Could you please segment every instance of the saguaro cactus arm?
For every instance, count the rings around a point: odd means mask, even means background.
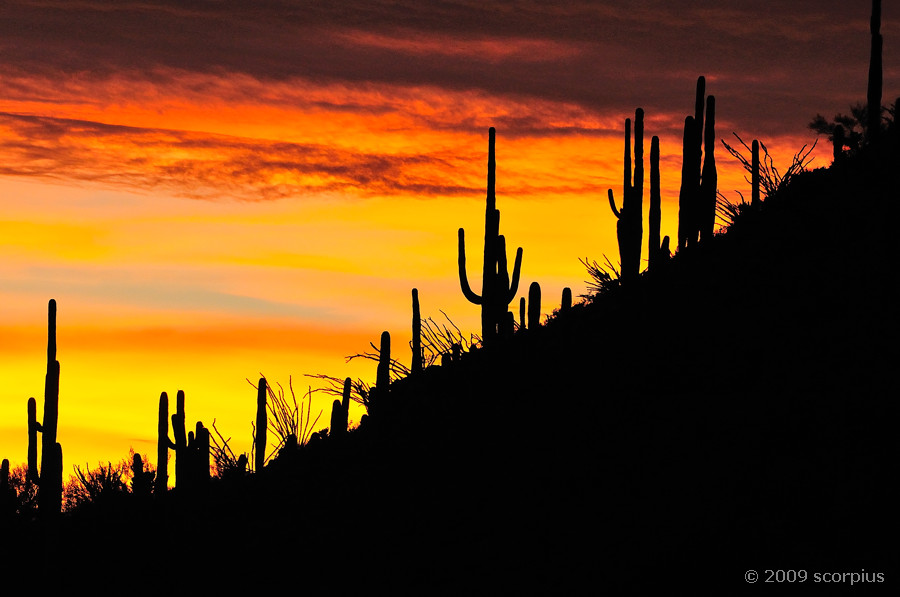
[[[482,297],[476,294],[472,291],[467,278],[466,269],[466,262],[464,228],[458,229],[458,258],[459,276],[461,289],[466,299],[476,305],[482,305]]]
[[[615,203],[613,191],[612,189],[608,189],[608,198],[610,207],[614,214],[617,219],[621,219],[621,212],[617,208]]]

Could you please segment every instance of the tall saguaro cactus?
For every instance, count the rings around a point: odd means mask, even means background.
[[[643,110],[639,108],[635,110],[634,127],[634,167],[632,183],[631,146],[631,120],[625,119],[625,142],[622,210],[617,210],[612,190],[608,189],[608,197],[611,209],[617,218],[617,233],[623,282],[635,278],[640,274],[640,261],[642,234],[642,206],[644,170],[643,165]]]
[[[881,119],[881,103],[883,87],[882,59],[883,39],[880,33],[881,17],[881,0],[873,0],[870,24],[871,42],[867,94],[867,128],[868,142],[873,143],[878,141],[880,135]]]
[[[679,199],[678,248],[682,250],[697,244],[701,235],[705,238],[712,235],[714,225],[717,178],[714,155],[715,135],[715,99],[712,95],[705,99],[707,120],[704,128],[704,111],[705,79],[702,75],[697,81],[694,116],[686,116],[684,129],[682,178]]]
[[[28,432],[27,459],[27,476],[30,481],[36,484],[39,483],[38,452],[37,447],[37,435],[41,428],[41,424],[37,422],[36,411],[37,413],[36,401],[32,396],[27,403],[27,412],[28,420],[27,424]]]
[[[418,289],[412,288],[412,336],[411,345],[412,355],[411,372],[416,373],[422,371],[424,364],[424,358],[421,343],[421,318],[418,293]]]
[[[648,270],[656,271],[669,256],[669,237],[665,236],[661,242],[661,191],[659,163],[660,159],[659,136],[653,136],[651,140],[650,161],[650,192],[648,221],[649,219],[648,246]]]
[[[482,318],[482,340],[485,346],[493,344],[498,337],[506,316],[508,306],[517,293],[522,257],[522,249],[518,247],[511,280],[507,265],[505,238],[499,234],[500,211],[496,209],[495,178],[496,165],[495,154],[495,130],[492,126],[489,131],[488,173],[485,218],[485,228],[482,285],[482,295],[477,295],[471,290],[466,273],[465,239],[463,227],[458,230],[458,262],[461,290],[468,301],[481,306]]]
[[[165,495],[167,491],[168,475],[168,451],[169,447],[168,430],[168,397],[166,392],[162,392],[159,399],[158,418],[158,431],[157,470],[155,482],[154,492],[156,496],[161,497]]]
[[[753,140],[751,150],[751,208],[757,208],[760,204],[761,200],[760,191],[760,167],[759,144],[759,140]]]
[[[699,213],[698,219],[699,233],[702,241],[712,237],[714,232],[717,194],[717,172],[715,158],[715,96],[707,96],[706,101],[706,118],[704,134],[704,154],[703,167],[697,205]]]
[[[266,410],[267,388],[267,382],[265,378],[261,376],[258,385],[256,424],[255,453],[255,466],[254,470],[258,473],[264,470],[267,439],[267,414]]]
[[[42,440],[39,500],[39,507],[43,515],[51,515],[60,513],[62,501],[62,450],[57,441],[60,365],[57,359],[56,326],[57,307],[55,299],[50,299],[48,306],[48,324],[47,369],[45,379],[45,395],[43,421],[41,426]]]
[[[169,442],[170,447],[175,450],[175,468],[176,486],[180,485],[184,486],[189,474],[189,468],[187,465],[187,438],[185,424],[185,396],[184,391],[178,390],[176,397],[176,412],[171,417],[174,438],[174,442]]]

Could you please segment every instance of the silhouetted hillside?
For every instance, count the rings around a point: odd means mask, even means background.
[[[116,571],[120,580],[139,585],[163,584],[157,569],[165,568],[170,583],[202,584],[214,588],[244,586],[348,589],[374,587],[426,594],[517,592],[625,592],[653,587],[717,587],[729,594],[749,590],[742,574],[752,568],[896,572],[897,489],[895,365],[897,329],[892,236],[898,193],[898,151],[867,152],[836,167],[802,174],[758,209],[743,209],[728,231],[679,253],[658,270],[555,315],[547,325],[519,333],[440,367],[433,366],[395,383],[362,428],[282,454],[260,474],[219,482],[191,497],[172,490],[165,502],[131,499],[88,505],[45,529],[38,522],[14,520],[4,530],[3,559],[25,576],[63,579]]]

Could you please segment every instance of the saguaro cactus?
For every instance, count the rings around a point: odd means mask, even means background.
[[[650,161],[650,192],[648,246],[648,270],[655,271],[669,256],[669,237],[665,236],[661,243],[661,193],[659,159],[660,157],[659,140],[658,136],[653,136],[651,140]]]
[[[701,76],[697,82],[695,102],[695,115],[686,117],[684,126],[682,180],[679,198],[678,250],[682,250],[696,244],[701,234],[705,237],[711,236],[714,224],[717,175],[715,168],[714,151],[715,99],[711,96],[706,99],[707,113],[707,122],[704,130],[704,108],[705,78]],[[704,161],[704,149],[707,153]],[[703,168],[701,177],[701,161]]]
[[[570,287],[564,287],[562,293],[560,312],[565,313],[571,309],[572,305],[572,292]]]
[[[342,396],[342,400],[335,399],[333,402],[331,420],[331,430],[330,432],[332,436],[341,436],[347,433],[348,427],[349,404],[352,387],[352,380],[348,376],[344,381]]]
[[[642,233],[643,159],[643,110],[639,108],[635,110],[634,129],[634,170],[632,183],[631,149],[631,121],[626,119],[625,128],[624,174],[623,181],[623,201],[621,211],[616,208],[612,189],[608,189],[608,197],[611,209],[617,218],[617,233],[623,281],[636,278],[640,272],[640,260]]]
[[[42,444],[39,499],[39,508],[43,515],[53,515],[61,512],[62,498],[62,452],[57,440],[60,365],[57,359],[56,326],[57,306],[55,300],[51,299],[48,305],[48,326],[47,369],[45,379],[45,394],[42,430]]]
[[[467,280],[464,229],[460,228],[458,232],[458,262],[461,290],[468,301],[482,307],[482,340],[485,346],[491,345],[498,337],[501,327],[504,323],[508,306],[517,293],[522,257],[522,249],[518,247],[511,281],[507,266],[505,238],[499,234],[500,211],[496,208],[495,181],[495,130],[492,126],[489,130],[488,174],[485,219],[485,234],[483,263],[482,294],[479,296],[472,291]]]
[[[698,219],[699,231],[701,240],[712,238],[714,231],[717,194],[717,172],[715,158],[715,96],[708,96],[706,100],[706,121],[704,135],[704,156],[700,187],[698,196],[699,200],[697,205],[700,215]]]
[[[256,424],[255,453],[255,471],[258,473],[263,471],[265,463],[265,456],[267,441],[267,414],[266,410],[267,388],[267,382],[265,378],[261,376],[258,385]]]
[[[168,473],[168,451],[170,443],[168,437],[168,397],[166,392],[162,392],[159,399],[158,420],[157,470],[155,482],[154,492],[157,496],[161,497],[165,495],[167,491]]]
[[[411,372],[416,373],[422,371],[424,364],[424,357],[421,344],[421,319],[418,292],[417,288],[412,288],[412,338],[411,343],[412,355]]]
[[[753,140],[751,150],[751,208],[757,208],[760,204],[760,168],[759,145],[758,140]]]
[[[390,388],[390,383],[391,343],[389,331],[385,331],[381,334],[379,353],[379,360],[376,372],[376,386],[370,390],[367,406],[367,410],[370,415],[379,410],[385,402],[389,394]]]
[[[187,449],[187,438],[185,426],[185,395],[183,391],[179,390],[176,397],[176,413],[171,416],[172,426],[173,430],[174,442],[169,442],[169,446],[175,450],[175,468],[176,486],[180,485],[183,487],[186,480],[189,474],[187,463],[188,458]]]
[[[880,33],[881,15],[881,0],[873,0],[870,24],[871,42],[867,94],[867,134],[869,143],[877,142],[880,136],[881,118],[881,103],[883,87],[882,60],[883,40]]]
[[[541,289],[538,282],[532,282],[529,288],[528,299],[528,330],[535,330],[540,326],[541,306]]]
[[[199,420],[196,424],[196,430],[193,436],[193,441],[189,445],[192,477],[191,486],[201,488],[206,486],[210,479],[210,435],[208,431]]]
[[[37,444],[37,433],[42,429],[41,424],[37,422],[36,411],[36,401],[32,396],[27,403],[27,410],[28,420],[27,424],[28,434],[27,457],[27,476],[30,481],[36,484],[39,483],[38,455]]]

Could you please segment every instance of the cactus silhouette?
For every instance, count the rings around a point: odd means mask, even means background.
[[[157,470],[154,491],[155,495],[161,498],[167,493],[168,471],[168,450],[170,446],[170,442],[168,438],[168,397],[166,392],[162,392],[159,399],[158,418]]]
[[[644,171],[643,166],[643,110],[639,108],[635,110],[634,127],[634,170],[632,175],[631,154],[631,119],[625,119],[625,142],[622,210],[616,208],[612,189],[607,190],[610,207],[617,219],[617,234],[620,256],[622,281],[634,280],[640,274],[640,260],[642,233],[642,204]]]
[[[145,471],[143,462],[140,454],[134,453],[131,467],[132,475],[132,490],[133,494],[143,496],[149,496],[153,487],[153,473],[149,471]]]
[[[344,381],[342,395],[342,400],[333,400],[330,424],[330,436],[339,436],[344,435],[348,429],[349,403],[351,399],[352,383],[352,379],[348,377]]]
[[[560,312],[564,313],[570,310],[572,306],[573,301],[571,288],[567,287],[563,288],[561,301]]]
[[[881,17],[881,0],[873,0],[870,24],[871,42],[867,92],[867,133],[869,143],[878,142],[881,126],[881,103],[883,88],[882,58],[883,40],[880,33]]]
[[[41,466],[39,488],[39,509],[43,516],[52,516],[61,512],[62,500],[62,450],[57,441],[60,365],[57,359],[56,327],[57,307],[56,300],[50,299],[48,306],[48,324],[47,369],[45,380],[45,396],[43,416],[43,422],[40,429],[42,434]]]
[[[482,316],[482,340],[485,346],[493,344],[505,323],[508,306],[515,297],[518,287],[522,258],[522,249],[518,247],[511,280],[507,266],[505,238],[499,234],[500,211],[496,209],[495,178],[496,163],[495,158],[495,130],[492,126],[489,130],[488,172],[485,217],[485,235],[483,259],[482,292],[480,296],[471,290],[466,273],[466,262],[464,228],[458,230],[458,257],[459,278],[462,292],[469,302],[481,306]]]
[[[658,135],[651,138],[650,163],[650,193],[648,221],[649,225],[648,238],[648,270],[655,271],[669,256],[669,237],[665,236],[660,242],[661,228],[661,194],[659,161],[660,155]]]
[[[255,455],[254,470],[258,473],[262,472],[265,464],[267,425],[266,401],[267,397],[267,382],[265,378],[261,377],[258,384],[257,389],[256,437],[255,438]]]
[[[541,304],[541,289],[538,282],[532,282],[529,288],[528,299],[528,330],[535,330],[540,326]]]
[[[189,487],[193,490],[205,488],[208,484],[210,479],[210,436],[209,432],[200,421],[197,421],[194,433],[189,434],[188,450],[189,456],[191,478]]]
[[[715,158],[715,96],[708,96],[706,100],[706,118],[704,134],[704,156],[700,187],[698,195],[699,199],[697,205],[699,213],[698,222],[700,238],[704,240],[712,237],[714,232],[717,190],[717,172]]]
[[[171,416],[173,431],[175,442],[165,439],[167,447],[175,451],[175,479],[176,488],[185,492],[191,492],[203,486],[209,479],[210,438],[208,430],[198,421],[196,425],[196,432],[192,431],[186,434],[185,419],[185,395],[183,391],[179,390],[176,397],[176,413]],[[161,395],[160,404],[160,414],[163,414],[163,398]],[[160,433],[164,427],[160,424],[159,428]],[[160,442],[164,438],[160,435]],[[167,397],[165,401],[167,407]]]
[[[171,417],[174,442],[168,441],[169,447],[175,451],[175,468],[176,486],[184,487],[186,481],[189,485],[187,459],[188,461],[187,446],[187,437],[185,427],[185,395],[183,391],[179,390],[176,397],[176,412]]]
[[[519,314],[520,330],[526,330],[526,311],[527,307],[525,296],[520,297],[519,310]]]
[[[411,344],[412,354],[411,373],[416,373],[422,371],[424,364],[424,356],[421,343],[421,320],[418,290],[414,288],[412,290],[412,337]]]
[[[705,238],[712,235],[715,215],[715,202],[717,182],[714,154],[715,99],[711,96],[704,101],[705,93],[705,78],[701,76],[697,80],[694,117],[688,116],[685,120],[683,144],[682,179],[679,198],[678,249],[682,250],[697,244],[701,235]],[[706,103],[708,121],[704,129],[704,103]],[[701,161],[703,168],[701,174]]]
[[[381,335],[379,353],[379,360],[376,372],[376,386],[370,390],[367,402],[367,411],[370,415],[379,411],[385,403],[390,391],[391,341],[389,331],[384,331]]]
[[[3,459],[0,463],[0,522],[11,517],[15,514],[17,507],[17,494],[15,489],[10,482],[10,464],[8,459]]]
[[[838,124],[834,126],[833,137],[833,158],[834,162],[838,162],[841,158],[843,154],[843,148],[846,143],[845,129],[842,125]],[[756,140],[753,144],[757,144]]]
[[[759,145],[758,140],[753,140],[752,144],[751,153],[751,207],[758,207],[760,203],[760,168]]]
[[[35,484],[39,483],[38,455],[37,444],[37,434],[42,428],[36,417],[36,400],[32,397],[28,399],[27,405],[28,423],[27,468],[27,477]]]

